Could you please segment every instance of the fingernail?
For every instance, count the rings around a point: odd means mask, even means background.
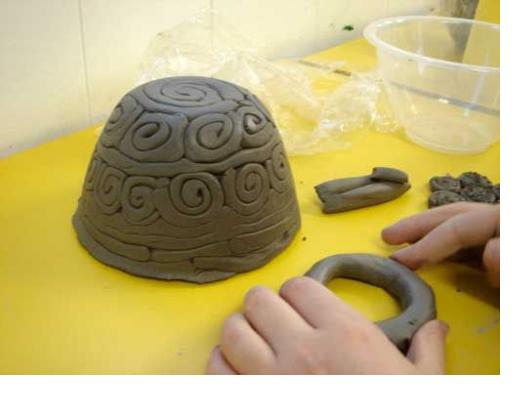
[[[381,236],[384,241],[387,241],[388,237],[388,233],[392,231],[393,225],[386,227],[381,231]]]
[[[404,254],[406,257],[406,252],[407,248],[402,248],[402,249],[395,251],[390,257],[393,259],[401,262],[403,258]]]
[[[413,270],[418,269],[429,262],[424,258],[420,258],[414,257],[413,252],[411,255],[409,248],[411,247],[407,247],[394,252],[390,257],[390,258],[399,262]]]
[[[403,255],[407,250],[409,247],[407,246],[405,247],[403,247],[397,250],[393,253],[393,257],[394,256],[398,257]]]
[[[397,251],[393,253],[388,257],[395,260],[398,260],[399,256]]]
[[[383,228],[383,232],[387,231],[395,227],[397,225],[395,224],[391,224],[393,225],[389,225]]]
[[[445,335],[447,335],[449,332],[450,328],[448,324],[443,321],[439,321],[440,328],[441,328]]]
[[[255,285],[247,291],[246,296],[248,297],[252,295],[257,293],[261,293],[267,290],[268,289],[264,286],[260,285]]]

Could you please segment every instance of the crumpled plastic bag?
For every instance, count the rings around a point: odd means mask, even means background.
[[[352,73],[351,78],[329,94],[324,102],[320,114],[319,130],[326,131],[330,134],[339,132],[343,133],[354,130],[370,127],[379,132],[394,132],[398,130],[399,126],[393,116],[384,91],[383,83],[374,73]]]
[[[275,120],[289,154],[308,154],[346,147],[344,140],[338,139],[345,134],[370,128],[379,131],[394,131],[398,126],[392,117],[386,102],[382,84],[373,73],[357,74],[340,71],[341,62],[330,64],[310,62],[297,59],[278,60],[274,61],[267,59],[267,48],[259,48],[227,22],[218,12],[208,10],[199,13],[169,30],[158,33],[152,40],[147,49],[141,65],[138,85],[158,78],[191,75],[212,77],[232,82],[249,90],[265,103]]]

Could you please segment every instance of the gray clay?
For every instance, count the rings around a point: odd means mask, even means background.
[[[291,172],[280,136],[270,114],[259,100],[248,91],[228,82],[202,77],[174,77],[153,81],[136,88],[124,96],[111,115],[97,144],[89,165],[77,211],[72,219],[81,244],[97,259],[109,265],[139,276],[171,280],[176,279],[202,283],[221,279],[262,266],[287,247],[300,227],[300,216]]]
[[[497,200],[495,193],[492,187],[488,188],[483,187],[479,186],[467,186],[461,190],[461,195],[470,201],[476,202],[487,203],[495,203]]]
[[[495,186],[494,184],[493,191],[494,193],[496,198],[496,202],[499,203],[500,203],[500,184],[496,184]]]
[[[437,207],[449,204],[468,200],[465,197],[457,193],[449,191],[445,191],[437,191],[431,194],[428,201],[428,207],[431,208]]]
[[[465,172],[459,176],[459,179],[463,188],[470,186],[479,186],[489,188],[487,187],[492,187],[491,181],[486,177],[476,172]]]
[[[431,191],[434,192],[443,190],[452,192],[459,193],[461,189],[461,184],[459,179],[448,176],[435,176],[430,179],[429,183]]]
[[[428,203],[429,208],[436,207],[457,202],[464,201],[487,203],[491,204],[500,203],[500,184],[493,185],[488,178],[476,172],[466,172],[461,174],[457,179],[450,176],[436,176],[431,178],[429,182],[430,188],[433,193],[430,197]]]
[[[435,297],[431,288],[424,281],[408,268],[388,258],[365,254],[340,254],[325,258],[314,265],[306,275],[324,284],[335,278],[347,278],[362,281],[383,288],[398,300],[403,310],[399,316],[376,323],[390,339],[402,352],[406,351],[415,332],[425,323],[436,318],[436,310]]]
[[[320,184],[315,187],[316,192],[323,205],[323,211],[326,213],[335,213],[378,204],[392,200],[400,196],[407,191],[410,187],[407,174],[397,169],[379,167],[373,169],[372,174],[367,176],[338,179],[325,182]]]
[[[372,181],[377,181],[386,182],[384,181],[392,182],[400,184],[407,184],[409,180],[408,175],[404,172],[398,169],[393,168],[381,167],[377,167],[372,169],[372,174],[369,176]]]

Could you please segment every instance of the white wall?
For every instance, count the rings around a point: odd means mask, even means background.
[[[368,21],[391,15],[437,13],[439,0],[175,0],[0,0],[0,158],[58,136],[104,120],[121,96],[135,84],[140,60],[149,41],[157,32],[168,29],[201,9],[214,9],[247,34],[259,45],[267,47],[272,57],[302,56],[359,36]],[[353,25],[355,30],[348,32],[341,28],[346,25]]]

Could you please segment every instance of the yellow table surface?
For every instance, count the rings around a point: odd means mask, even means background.
[[[259,284],[278,289],[285,280],[303,274],[319,259],[335,253],[362,252],[389,255],[393,250],[380,239],[381,229],[399,219],[426,209],[426,201],[429,195],[428,180],[431,176],[475,170],[498,182],[500,170],[498,143],[483,154],[468,156],[454,156],[433,152],[414,145],[398,135],[363,132],[350,135],[351,149],[342,151],[290,158],[302,215],[302,229],[288,249],[263,268],[216,283],[198,285],[182,282],[165,282],[134,277],[99,263],[80,246],[70,221],[76,207],[89,158],[97,139],[96,126],[64,137],[0,161],[0,373],[203,373],[209,352],[218,340],[223,319],[240,308],[243,296],[250,287]],[[499,373],[499,292],[489,287],[481,272],[458,264],[444,263],[419,270],[419,275],[432,286],[437,298],[438,316],[451,326],[447,347],[447,372],[452,373]],[[413,188],[400,198],[386,204],[335,215],[323,215],[312,187],[325,180],[340,177],[369,174],[373,166],[392,166],[408,171]],[[372,319],[383,319],[400,312],[397,303],[381,289],[349,280],[334,280],[331,289]],[[348,69],[367,69],[375,64],[374,50],[363,40],[356,40],[313,56],[311,60],[344,60]]]

